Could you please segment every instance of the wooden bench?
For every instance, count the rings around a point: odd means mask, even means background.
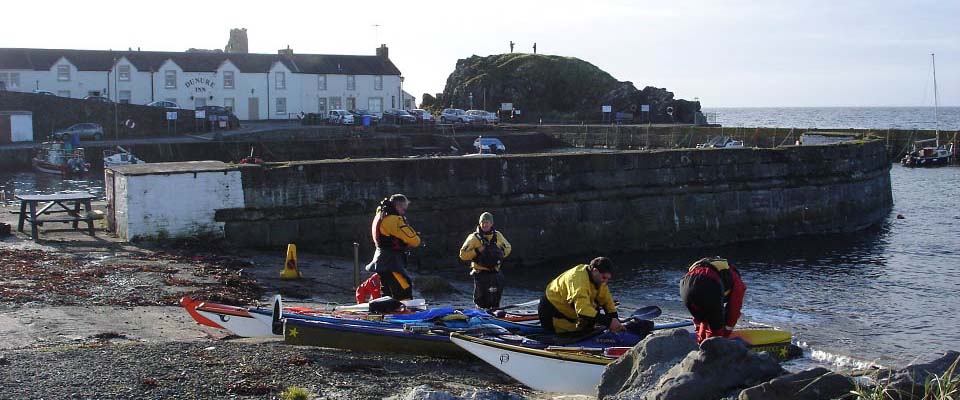
[[[45,223],[72,223],[73,229],[79,229],[79,223],[84,222],[89,235],[94,236],[93,221],[104,218],[102,212],[92,210],[91,201],[97,197],[89,193],[61,193],[63,194],[39,195],[16,195],[15,198],[21,201],[20,212],[12,212],[19,215],[18,231],[23,232],[25,223],[30,221],[31,229],[31,236],[34,241],[38,241],[38,227]],[[47,217],[45,216],[64,212],[67,216],[57,216]],[[51,208],[56,206],[60,208]]]

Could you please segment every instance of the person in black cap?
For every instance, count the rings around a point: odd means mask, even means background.
[[[500,307],[503,285],[503,275],[500,271],[503,259],[509,256],[512,248],[510,244],[501,232],[494,229],[493,215],[488,212],[483,212],[479,219],[476,231],[468,235],[460,249],[459,256],[461,260],[470,261],[471,270],[470,274],[474,280],[474,302],[479,309],[494,310]]]
[[[547,332],[557,333],[591,331],[598,325],[606,326],[613,332],[618,332],[624,329],[618,318],[617,308],[607,285],[612,276],[613,265],[611,259],[604,257],[596,257],[588,264],[580,264],[564,272],[548,284],[545,293],[539,302],[538,313],[542,328]]]

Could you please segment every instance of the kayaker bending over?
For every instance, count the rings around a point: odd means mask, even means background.
[[[591,331],[598,325],[607,326],[611,332],[618,332],[624,329],[619,320],[616,306],[606,283],[611,279],[613,266],[612,261],[605,257],[596,257],[588,264],[580,264],[564,272],[548,284],[545,293],[539,304],[538,311],[541,325],[545,331],[557,333]],[[605,313],[600,313],[601,308]]]
[[[461,248],[459,254],[460,260],[471,261],[471,275],[474,281],[474,302],[478,308],[490,310],[499,308],[502,295],[503,283],[503,275],[500,271],[502,260],[510,255],[511,246],[501,232],[494,230],[493,215],[487,211],[480,215],[476,231],[468,235]]]
[[[692,315],[699,343],[711,337],[729,337],[740,317],[746,288],[736,268],[724,259],[717,257],[700,259],[692,264],[680,284],[680,295],[683,302]]]
[[[371,233],[376,249],[372,261],[364,268],[368,271],[377,273],[380,278],[382,295],[390,296],[397,300],[405,300],[412,299],[412,283],[406,271],[406,253],[407,249],[419,246],[421,242],[419,235],[413,228],[409,226],[404,216],[409,204],[407,197],[402,194],[396,194],[382,200],[378,207],[371,226]]]

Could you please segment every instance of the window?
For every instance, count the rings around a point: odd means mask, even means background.
[[[357,109],[356,104],[356,98],[352,97],[347,97],[346,102],[346,106],[347,110],[355,110]]]
[[[4,72],[0,74],[0,87],[7,89],[13,89],[19,86],[19,73],[8,73]]]
[[[60,65],[58,66],[57,67],[57,80],[60,81],[70,81],[70,66],[66,65]]]
[[[206,106],[206,97],[195,97],[194,102],[195,109],[199,109],[202,107]]]
[[[322,97],[318,98],[318,112],[322,115],[326,115],[327,107],[327,105],[326,98]]]
[[[166,70],[164,75],[165,83],[164,87],[168,89],[176,89],[177,83],[177,75],[176,70]]]
[[[346,84],[347,90],[356,90],[355,77],[354,75],[347,75],[346,78]]]
[[[128,104],[130,103],[131,97],[131,91],[129,90],[120,90],[118,94],[118,97],[119,103]]]
[[[276,114],[280,115],[281,114],[286,114],[287,112],[287,105],[286,98],[276,98]]]
[[[223,89],[235,89],[235,79],[234,71],[223,71]]]
[[[276,72],[275,75],[275,88],[278,89],[284,89],[286,88],[285,81],[285,73],[283,72]]]
[[[382,112],[383,104],[383,99],[379,97],[374,98],[368,98],[368,111],[372,113],[378,113]]]
[[[382,90],[383,88],[383,77],[382,75],[378,75],[374,77],[374,89],[377,90]]]
[[[233,98],[224,98],[224,106],[228,111],[233,112],[235,108],[235,99]]]
[[[318,75],[318,90],[327,90],[327,76],[325,75]]]
[[[70,98],[71,96],[71,92],[68,90],[59,90],[56,94],[60,97]]]
[[[129,65],[120,65],[118,68],[118,79],[121,81],[130,81],[131,79],[130,74],[131,70]]]
[[[396,108],[396,96],[391,96],[391,108]]]
[[[339,97],[330,97],[329,100],[329,105],[331,110],[341,109],[342,107],[341,98]]]

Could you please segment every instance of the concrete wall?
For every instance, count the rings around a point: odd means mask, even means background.
[[[574,154],[514,155],[490,158],[451,157],[439,158],[296,162],[277,166],[243,168],[244,208],[217,210],[216,220],[224,223],[227,238],[239,245],[278,248],[295,241],[304,251],[349,255],[352,242],[360,242],[364,259],[372,253],[368,227],[377,202],[390,193],[405,193],[413,200],[408,213],[410,224],[424,235],[426,247],[417,252],[435,266],[455,264],[458,248],[482,211],[493,211],[498,225],[514,246],[513,262],[538,262],[559,257],[634,250],[709,246],[738,241],[789,237],[794,235],[855,231],[884,220],[892,206],[888,161],[883,142],[874,141],[824,146],[787,147],[774,149],[726,149]]]
[[[240,171],[223,165],[220,171],[167,170],[163,164],[115,167],[114,193],[108,193],[108,201],[115,205],[116,232],[119,237],[126,240],[162,237],[217,237],[223,235],[223,224],[214,220],[215,210],[219,208],[240,208],[244,207]]]

